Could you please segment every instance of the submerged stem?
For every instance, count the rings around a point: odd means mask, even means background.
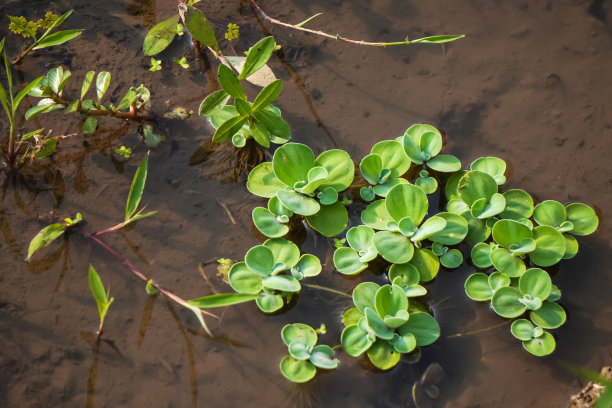
[[[335,294],[347,297],[352,298],[352,296],[346,293],[334,289],[319,285],[313,284],[303,284],[304,286],[309,287],[315,289],[327,291]]]

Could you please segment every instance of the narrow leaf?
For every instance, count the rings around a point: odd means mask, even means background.
[[[264,38],[254,45],[250,50],[238,79],[242,80],[250,76],[263,66],[265,65],[275,48],[275,41],[273,37],[269,36]]]
[[[260,296],[257,294],[255,295],[239,293],[226,293],[224,294],[219,294],[211,295],[195,299],[189,300],[188,303],[192,305],[200,308],[204,308],[223,307],[246,302],[254,300]]]
[[[104,287],[100,278],[94,267],[90,264],[89,271],[89,284],[91,292],[98,306],[100,312],[101,312],[102,306],[108,303],[107,295],[105,291]]]
[[[153,26],[146,36],[143,43],[143,51],[145,55],[150,56],[156,55],[168,47],[175,37],[176,33],[175,29],[179,20],[179,14],[176,14],[171,17]]]
[[[235,116],[222,123],[219,127],[214,134],[211,140],[215,143],[219,143],[224,141],[231,137],[238,132],[247,121],[247,119],[240,116]]]
[[[230,97],[230,96],[225,90],[221,89],[207,96],[202,102],[199,108],[199,116],[210,116],[219,109],[223,108],[226,104]]]
[[[138,93],[135,87],[131,87],[124,97],[122,99],[117,107],[117,110],[124,110],[129,108],[134,102],[138,96]]]
[[[140,202],[143,193],[147,175],[148,155],[143,159],[138,168],[134,177],[128,198],[126,208],[125,221],[129,220],[134,214]]]
[[[83,100],[84,97],[90,88],[95,73],[94,71],[90,71],[85,74],[84,81],[83,81],[81,93],[80,100]]]
[[[190,5],[180,4],[179,7],[179,12],[183,20],[185,26],[191,35],[199,42],[213,49],[217,54],[219,51],[218,44],[211,24],[202,12],[198,9]]]
[[[323,14],[324,13],[318,13],[314,15],[299,23],[294,26],[301,27],[303,26],[315,18]]]
[[[48,226],[42,229],[31,241],[29,246],[27,260],[30,260],[35,251],[39,249],[47,246],[53,242],[56,239],[66,230],[66,226],[60,223],[56,223]]]
[[[110,83],[110,78],[111,76],[109,72],[104,71],[99,73],[96,79],[96,89],[98,100],[99,101],[101,100],[104,95],[107,91]]]
[[[282,89],[282,81],[279,79],[274,81],[262,89],[262,90],[258,95],[253,103],[252,110],[255,112],[259,111],[263,109],[277,99]]]
[[[87,134],[91,134],[95,132],[96,128],[97,128],[98,122],[96,118],[91,116],[86,118],[83,124],[83,129],[82,127],[83,132]]]
[[[15,98],[13,108],[13,112],[15,112],[16,111],[19,104],[24,97],[29,93],[31,89],[37,86],[40,81],[44,78],[44,76],[40,76],[31,82],[21,91],[18,94]]]
[[[57,19],[43,34],[40,38],[41,40],[45,38],[52,31],[60,25],[72,14],[73,10],[70,10],[64,14]]]
[[[221,85],[224,90],[235,99],[241,99],[246,100],[246,95],[244,90],[242,86],[234,74],[233,70],[225,65],[220,63],[218,70],[218,78]]]
[[[69,30],[61,31],[51,34],[39,41],[38,45],[32,49],[34,50],[62,44],[80,35],[83,30],[77,29]]]
[[[465,35],[438,35],[436,36],[431,36],[409,41],[408,42],[413,44],[416,43],[427,43],[434,44],[450,42],[465,37]]]

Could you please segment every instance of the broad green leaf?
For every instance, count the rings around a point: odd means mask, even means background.
[[[490,245],[481,242],[476,244],[471,251],[471,255],[472,261],[475,266],[479,268],[486,268],[491,267],[492,263],[490,259],[491,249]]]
[[[383,285],[377,292],[375,298],[375,307],[379,317],[383,319],[389,328],[396,328],[402,325],[408,319],[408,315],[407,311],[408,307],[408,300],[402,288],[396,285]],[[388,321],[386,317],[399,318],[393,321]]]
[[[200,106],[198,111],[200,116],[210,116],[217,110],[223,108],[228,101],[231,96],[223,89],[214,92],[207,96],[202,102]]]
[[[247,118],[240,116],[234,116],[221,124],[216,130],[211,140],[215,143],[220,143],[226,140],[236,134],[242,127],[247,122]]]
[[[108,298],[101,280],[98,274],[92,265],[90,265],[89,268],[88,278],[90,290],[97,304],[99,313],[102,319],[105,312],[105,307],[109,302]]]
[[[461,169],[461,163],[459,159],[454,156],[450,155],[440,155],[432,158],[431,160],[427,161],[427,166],[434,170],[441,172],[449,173],[457,171]]]
[[[263,245],[259,245],[252,248],[246,253],[245,258],[245,263],[250,270],[255,272],[262,276],[269,276],[274,268],[275,262],[274,255],[271,249]]]
[[[280,113],[274,113],[269,106],[267,108],[253,113],[253,115],[257,121],[265,127],[272,136],[270,139],[271,142],[277,144],[281,144],[285,143],[291,139],[291,131],[287,123],[280,117]]]
[[[307,145],[296,143],[287,143],[276,150],[273,156],[272,162],[275,175],[282,181],[289,186],[293,187],[298,182],[303,181],[307,181],[308,173],[314,165],[314,155],[311,149]]]
[[[298,360],[290,355],[286,355],[281,361],[280,366],[280,370],[284,377],[293,382],[298,383],[305,383],[311,380],[316,374],[316,368],[310,361],[304,360]]]
[[[231,96],[236,99],[246,100],[246,95],[244,89],[235,75],[232,69],[221,63],[218,68],[218,79],[223,89]]]
[[[358,253],[354,249],[346,247],[342,247],[335,250],[333,257],[333,262],[336,269],[341,273],[345,275],[353,275],[357,274],[367,268],[368,264],[362,262]]]
[[[324,369],[335,369],[338,365],[338,360],[332,358],[335,354],[334,350],[330,347],[326,345],[318,345],[314,347],[310,356],[310,362],[314,364],[316,367]]]
[[[277,216],[271,213],[268,209],[261,207],[256,207],[253,211],[252,216],[254,224],[260,232],[268,237],[273,238],[281,237],[285,235],[290,231],[286,224],[279,221]]]
[[[250,76],[265,65],[274,50],[276,44],[273,37],[269,36],[262,39],[258,42],[250,49],[238,79],[243,80]]]
[[[254,112],[260,111],[261,110],[272,103],[273,101],[277,99],[282,89],[282,81],[279,79],[274,81],[262,89],[254,101],[252,108]]]
[[[297,360],[308,360],[310,356],[310,352],[308,350],[307,346],[300,342],[296,341],[294,341],[288,345],[288,349],[291,356]]]
[[[403,145],[406,155],[416,164],[421,164],[437,154],[440,151],[442,142],[441,137],[437,129],[430,125],[424,124],[415,124],[406,130],[403,139]],[[425,157],[422,146],[428,149],[428,153],[429,157]],[[423,137],[426,134],[430,135]]]
[[[419,242],[427,238],[432,235],[441,231],[446,227],[446,220],[441,217],[433,216],[424,221],[416,233],[410,238],[412,242]]]
[[[373,365],[382,370],[387,370],[392,368],[398,364],[401,356],[402,355],[394,350],[393,346],[389,342],[378,339],[367,351],[368,358],[369,358]]]
[[[342,316],[342,321],[345,326],[356,325],[357,325],[360,319],[364,317],[364,315],[362,311],[361,311],[356,307],[352,307],[346,310],[345,310]]]
[[[493,265],[497,270],[511,277],[520,277],[525,272],[526,268],[524,261],[520,258],[511,254],[507,249],[499,247],[498,248],[492,249],[490,254],[490,258]]]
[[[468,222],[464,217],[447,212],[443,212],[436,214],[436,216],[445,220],[446,222],[444,229],[429,236],[429,239],[434,242],[439,242],[445,245],[455,245],[463,241],[468,232]]]
[[[336,202],[330,205],[321,205],[319,211],[313,215],[307,216],[306,220],[311,227],[324,236],[329,237],[335,236],[341,233],[348,226],[348,213],[342,202]]]
[[[530,268],[520,277],[519,284],[519,290],[524,295],[528,294],[533,297],[537,297],[543,300],[548,298],[551,292],[552,286],[551,278],[547,272],[539,268]]]
[[[402,178],[391,178],[386,182],[382,184],[375,185],[371,188],[377,196],[386,197],[389,191],[395,186],[399,184],[408,184],[409,182]]]
[[[249,269],[244,262],[236,262],[231,268],[228,276],[230,285],[234,290],[240,293],[255,295],[260,293],[263,288],[262,279],[261,275]],[[281,308],[282,306],[282,298],[281,300]]]
[[[591,234],[597,229],[599,220],[594,210],[590,207],[581,203],[572,203],[566,206],[567,218],[574,226],[574,228],[571,232],[572,234],[582,236]]]
[[[430,314],[421,312],[412,312],[407,322],[398,328],[398,332],[402,335],[410,332],[415,338],[417,346],[426,346],[431,344],[439,338],[440,334],[440,328],[437,322]]]
[[[464,285],[465,291],[468,297],[474,300],[479,301],[486,301],[490,300],[493,295],[493,291],[489,284],[488,275],[481,273],[474,273],[468,277]]]
[[[355,169],[353,161],[348,153],[342,150],[337,149],[333,149],[322,153],[315,160],[314,165],[323,167],[327,170],[328,175],[324,183],[322,183],[318,189],[323,190],[328,187],[340,192],[348,188],[351,184],[353,182]]]
[[[565,252],[563,256],[563,259],[571,259],[577,254],[579,247],[577,240],[571,235],[567,234],[563,234],[564,240],[565,238],[566,247]]]
[[[385,200],[385,204],[388,212],[396,222],[407,216],[411,218],[416,227],[419,225],[427,213],[428,205],[427,195],[417,186],[410,184],[398,184],[389,191]]]
[[[539,309],[530,311],[530,318],[535,324],[545,329],[554,329],[559,327],[565,323],[566,319],[566,314],[564,309],[559,304],[546,300]]]
[[[251,75],[244,79],[247,81],[255,85],[260,87],[264,87],[268,85],[277,79],[273,71],[269,66],[264,64],[264,65]],[[226,59],[230,64],[233,68],[240,72],[242,69],[246,60],[246,57],[238,56],[226,56]]]
[[[566,211],[564,206],[559,202],[552,200],[548,200],[541,203],[536,206],[533,215],[534,220],[540,225],[546,225],[558,229],[562,223],[566,221]]]
[[[93,71],[88,71],[85,76],[84,79],[82,86],[80,100],[83,100],[84,97],[90,88],[95,72]]]
[[[518,300],[522,298],[520,291],[513,287],[501,287],[493,295],[491,301],[494,311],[499,315],[506,318],[512,318],[517,317],[524,313],[527,308]]]
[[[364,331],[357,325],[351,325],[344,329],[341,335],[341,343],[342,347],[347,354],[353,357],[358,357],[368,350],[374,342],[368,337],[368,333]]]
[[[506,201],[506,208],[499,214],[501,218],[508,219],[518,220],[531,217],[534,211],[534,202],[532,197],[525,191],[518,189],[513,189],[502,193]]]
[[[365,308],[368,307],[375,310],[375,300],[376,292],[380,289],[379,285],[373,282],[362,282],[353,289],[352,295],[353,301],[355,305],[360,311],[364,312]]]
[[[363,158],[359,166],[361,173],[368,183],[374,185],[379,183],[379,179],[381,172],[383,168],[381,159],[378,155],[374,154],[370,154]]]
[[[408,238],[396,232],[383,231],[379,231],[375,233],[373,240],[375,246],[378,252],[383,258],[389,262],[398,264],[405,263],[411,260],[413,256],[414,250],[413,244],[411,242]]]
[[[314,347],[317,342],[318,337],[315,331],[312,327],[305,324],[299,323],[294,323],[292,324],[285,325],[281,331],[281,336],[283,341],[285,345],[289,346],[292,342],[299,342],[309,347]]]
[[[494,216],[500,213],[504,210],[505,206],[505,199],[503,195],[498,193],[494,193],[488,202],[485,198],[480,199],[473,203],[471,210],[471,214],[475,217],[481,219],[486,219]]]
[[[268,198],[275,197],[277,192],[285,188],[286,184],[279,180],[276,176],[273,171],[271,162],[264,162],[254,168],[249,174],[247,182],[247,189],[253,194],[262,197]]]
[[[436,44],[450,42],[465,37],[465,35],[438,35],[436,36],[431,36],[409,41],[409,43],[413,44],[418,43],[427,43]]]
[[[461,170],[452,174],[450,178],[447,180],[445,188],[445,194],[448,201],[460,199],[458,192],[458,186],[460,179],[469,171],[465,170]]]
[[[523,224],[513,220],[503,219],[497,222],[496,222],[492,230],[493,239],[500,245],[505,248],[510,249],[511,246],[519,244],[524,240],[532,237],[532,233],[530,229]]]
[[[270,290],[276,290],[284,292],[300,292],[301,286],[298,280],[291,276],[281,275],[277,275],[275,276],[270,276],[263,278],[262,282],[265,289]]]
[[[96,80],[96,90],[97,94],[98,102],[100,102],[102,98],[107,91],[110,83],[110,78],[111,76],[109,72],[104,71],[99,73],[98,74]]]
[[[532,323],[528,320],[524,319],[518,319],[512,323],[511,328],[511,332],[513,336],[520,340],[524,341],[528,341],[532,339],[533,335],[534,328]]]
[[[125,221],[129,220],[135,213],[140,203],[142,195],[144,190],[147,174],[148,159],[148,155],[146,155],[138,167],[133,179],[126,205]]]
[[[458,267],[462,264],[463,260],[463,256],[461,252],[457,248],[453,248],[441,256],[440,257],[440,263],[447,268],[453,269]]]
[[[29,245],[27,260],[30,260],[36,250],[45,247],[49,245],[56,239],[68,228],[64,225],[59,223],[55,223],[47,226],[40,231],[31,241]]]
[[[216,294],[189,300],[188,303],[199,308],[206,308],[223,307],[251,301],[256,299],[260,296],[258,295],[239,293],[226,293],[222,294]]]
[[[289,217],[293,216],[294,213],[284,206],[280,200],[275,196],[271,197],[268,201],[268,209],[269,209],[271,213],[275,214],[277,216],[283,216]]]
[[[415,181],[415,185],[422,189],[425,193],[429,195],[434,193],[437,189],[438,185],[437,180],[432,177],[420,177]]]
[[[310,254],[303,254],[299,259],[296,265],[292,267],[292,271],[295,270],[299,271],[304,277],[313,277],[319,275],[322,269],[321,263],[318,257]]]
[[[483,172],[488,174],[494,178],[498,185],[505,184],[505,178],[504,174],[506,170],[506,164],[503,160],[496,157],[482,157],[475,160],[471,165],[469,170],[475,170]]]
[[[402,354],[409,353],[416,348],[416,339],[412,333],[405,333],[404,335],[395,337],[388,343],[392,344],[395,351]]]
[[[82,129],[84,133],[89,134],[90,134],[94,133],[98,125],[98,121],[95,117],[91,116],[88,116],[83,123]]]
[[[373,241],[374,231],[370,227],[363,225],[353,227],[347,231],[346,238],[348,243],[352,248],[358,252],[366,250],[373,245]]]
[[[256,299],[256,303],[259,309],[266,313],[272,313],[277,311],[281,309],[284,305],[282,296],[279,294],[274,294],[264,293],[262,296]]]
[[[57,32],[49,35],[39,41],[37,46],[33,48],[34,50],[62,44],[80,35],[83,30],[77,29],[67,30]]]
[[[386,199],[384,200],[378,200],[368,205],[366,209],[361,212],[361,219],[363,223],[370,227],[374,229],[381,230],[385,230],[386,226],[389,222],[393,221],[393,219],[387,210],[386,203]]]
[[[293,191],[283,190],[279,190],[276,194],[282,204],[294,213],[306,216],[313,215],[319,212],[321,206],[316,200],[311,197]]]
[[[438,258],[431,250],[423,248],[415,250],[410,263],[416,267],[419,272],[420,276],[420,281],[425,282],[431,281],[437,274],[439,270],[440,263]]]
[[[486,173],[478,171],[471,171],[467,173],[459,180],[457,189],[460,197],[464,202],[470,206],[480,199],[484,198],[488,202],[498,189],[497,184],[493,178]]]
[[[382,339],[389,340],[393,338],[394,332],[391,328],[387,326],[383,320],[376,311],[369,307],[365,307],[364,313],[366,320],[367,326],[377,337]],[[401,295],[405,297],[402,290]]]
[[[117,107],[117,110],[124,110],[129,108],[134,102],[138,96],[138,95],[137,91],[135,87],[131,87],[122,99]]]
[[[566,244],[562,234],[550,226],[540,226],[533,229],[533,238],[536,242],[536,249],[532,252],[529,255],[530,260],[535,264],[542,267],[551,266],[559,262],[565,253]]]
[[[145,55],[150,56],[156,55],[168,47],[175,37],[176,33],[175,29],[179,21],[179,14],[175,14],[169,18],[160,22],[153,26],[146,36],[143,43],[143,51]]]
[[[283,270],[287,270],[295,266],[300,258],[300,252],[298,247],[293,242],[279,238],[269,239],[264,242],[264,245],[272,250],[274,264],[282,263],[285,267]]]
[[[397,278],[401,278],[400,279],[403,285],[415,285],[419,283],[420,279],[420,275],[418,269],[413,265],[409,263],[404,264],[392,264],[388,272],[389,280],[395,284]]]
[[[379,156],[381,160],[382,167],[391,170],[390,177],[394,178],[402,176],[410,168],[410,159],[406,156],[401,143],[395,140],[387,140],[376,143],[371,150],[371,154]]]
[[[179,4],[179,13],[181,16],[185,27],[193,37],[195,39],[204,45],[213,49],[215,53],[219,52],[218,44],[214,32],[212,25],[202,12],[198,9],[190,5],[183,4]]]
[[[535,337],[528,341],[523,341],[523,346],[527,351],[536,356],[543,356],[551,354],[555,348],[555,341],[553,336],[549,332],[544,332],[541,336]]]
[[[505,274],[498,271],[494,271],[491,275],[490,274],[488,279],[489,285],[493,291],[495,291],[502,287],[510,286],[511,280],[509,276]]]

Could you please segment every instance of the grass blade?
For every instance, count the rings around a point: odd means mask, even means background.
[[[75,29],[73,30],[66,30],[57,32],[47,36],[39,41],[37,46],[33,48],[35,50],[57,45],[60,45],[80,35],[83,30],[79,29]]]
[[[224,294],[219,294],[211,295],[195,299],[189,300],[188,303],[199,308],[206,308],[223,307],[246,302],[251,301],[257,299],[260,295],[256,295],[237,293],[226,293]]]
[[[143,193],[147,175],[148,157],[148,153],[142,161],[139,166],[134,177],[129,194],[126,207],[125,221],[129,220],[133,216],[137,209],[141,199]]]
[[[36,250],[45,247],[49,245],[56,239],[64,233],[67,227],[60,223],[56,223],[48,226],[42,229],[32,240],[29,245],[28,254],[26,260],[30,260]]]
[[[314,15],[299,23],[294,26],[301,27],[303,26],[315,18],[323,14],[324,13],[318,13]]]

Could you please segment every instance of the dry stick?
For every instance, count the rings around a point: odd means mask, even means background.
[[[411,44],[408,40],[397,42],[370,42],[358,40],[354,40],[340,36],[339,34],[333,35],[321,31],[309,29],[299,26],[283,22],[279,20],[270,17],[262,10],[255,0],[250,0],[250,2],[264,18],[271,23],[294,29],[329,38],[342,41],[360,45],[386,47],[396,45]]]
[[[508,321],[495,325],[485,328],[472,331],[465,333],[458,333],[453,335],[447,336],[448,339],[471,335],[480,333],[495,329],[496,328],[501,327],[508,324],[510,322]]]
[[[227,214],[231,222],[235,225],[237,224],[229,209],[226,204],[219,200],[219,199],[215,200],[218,202],[225,211]]]

